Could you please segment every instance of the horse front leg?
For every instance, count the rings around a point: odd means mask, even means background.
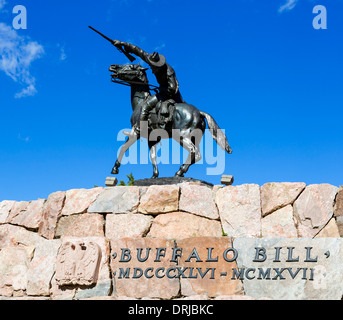
[[[119,172],[119,168],[121,164],[122,159],[126,152],[139,138],[139,137],[135,131],[133,129],[129,134],[127,139],[125,143],[123,145],[120,150],[120,153],[111,172],[111,174],[118,174]]]

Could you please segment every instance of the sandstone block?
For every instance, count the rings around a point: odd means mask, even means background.
[[[4,201],[0,202],[0,224],[5,223],[10,212],[13,206],[15,205],[16,201]]]
[[[68,215],[85,213],[91,204],[97,199],[98,195],[102,192],[104,188],[100,187],[90,189],[74,189],[66,191],[66,196],[64,205],[62,211],[62,215],[64,216]]]
[[[139,214],[135,214],[129,213],[131,214],[125,214],[107,215],[106,220],[106,238],[113,240],[121,238],[130,238],[141,237],[147,233],[153,221],[153,217],[147,215]]]
[[[170,212],[177,211],[179,207],[179,185],[153,185],[147,188],[146,193],[141,196],[140,204],[138,210],[138,212],[146,214],[155,214],[166,213]]]
[[[343,216],[339,216],[336,218],[336,222],[340,236],[343,237]]]
[[[56,238],[65,237],[104,237],[104,226],[105,222],[104,217],[100,214],[92,214],[86,213],[83,214],[68,216],[61,217],[58,223],[56,231]]]
[[[11,225],[9,224],[0,225],[0,248],[12,246],[16,246],[20,245],[27,246],[32,246],[36,247],[40,242],[46,240],[40,236],[35,232],[29,231],[23,227]]]
[[[48,239],[52,239],[54,238],[57,225],[57,222],[61,215],[65,199],[66,193],[64,192],[55,192],[49,196],[43,207],[42,213],[42,217],[41,221],[39,225],[39,229],[38,233],[42,236]]]
[[[320,184],[318,185],[308,185],[306,188],[295,202],[294,205],[294,214],[297,223],[298,233],[300,237],[313,237],[320,232],[323,227],[329,222],[333,215],[333,210],[334,202],[338,189],[337,187],[327,184]]]
[[[218,211],[213,197],[213,193],[212,189],[206,186],[198,185],[180,184],[180,193],[179,210],[188,212],[196,215],[203,216],[210,219],[219,219]]]
[[[222,236],[222,231],[220,222],[215,220],[210,220],[205,218],[182,212],[175,212],[173,213],[169,213],[164,215],[160,215],[155,218],[152,225],[147,237],[160,238],[178,239],[182,239],[192,237],[212,237],[210,236],[218,237]]]
[[[50,288],[51,280],[55,271],[55,267],[57,252],[61,244],[60,240],[46,240],[44,239],[38,243],[37,243],[33,258],[29,266],[27,273],[27,294],[33,296],[49,296],[50,292]]]
[[[20,295],[24,295],[27,287],[27,273],[29,266],[30,261],[33,255],[34,247],[28,247],[23,246],[19,247],[5,247],[0,250],[0,296],[10,296],[15,295],[15,292]]]
[[[343,216],[343,190],[341,187],[337,194],[336,198],[335,209],[334,211],[335,217]],[[1,208],[0,211],[1,213]]]
[[[139,200],[140,192],[139,187],[125,186],[119,186],[115,187],[109,187],[104,189],[100,194],[95,202],[89,207],[88,212],[91,213],[124,213],[137,212],[137,208],[139,204]]]
[[[340,238],[340,234],[339,231],[335,218],[332,218],[329,222],[315,237],[315,238],[328,237],[336,238]]]
[[[40,223],[42,218],[42,213],[43,207],[45,200],[40,198],[39,200],[27,202],[19,202],[15,203],[11,210],[10,214],[8,215],[7,222],[13,224],[26,227],[32,229],[38,229]]]
[[[261,210],[260,189],[258,185],[252,184],[244,184],[246,185],[234,186],[228,186],[217,191],[216,196],[216,200],[224,232],[230,237],[259,237],[261,234]]]
[[[290,204],[293,204],[301,192],[305,189],[306,185],[305,183],[290,183],[287,182],[283,183],[270,183],[264,184],[261,188],[261,197],[262,215],[265,216],[276,210],[286,206]]]
[[[32,296],[41,295],[49,295],[50,282],[55,271],[55,261],[58,249],[60,245],[60,240],[47,240],[36,233],[29,231],[22,227],[10,225],[0,225],[0,248],[7,247],[13,247],[15,248],[20,247],[34,249],[33,257],[29,264],[26,273],[27,289],[27,294]]]
[[[297,238],[297,230],[295,226],[293,215],[293,209],[291,205],[282,208],[276,211],[262,219],[262,238]]]

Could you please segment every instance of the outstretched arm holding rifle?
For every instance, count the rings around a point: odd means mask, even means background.
[[[100,35],[108,41],[112,43],[119,51],[125,54],[125,55],[130,61],[131,62],[135,61],[136,59],[122,48],[118,40],[113,40],[109,38],[103,34],[101,33],[97,30],[90,26],[88,27]]]
[[[179,84],[174,70],[166,61],[165,57],[155,52],[151,54],[148,53],[136,46],[129,43],[116,40],[112,40],[102,34],[98,31],[91,27],[90,28],[109,41],[119,50],[123,53],[133,62],[136,59],[129,54],[131,53],[139,57],[150,66],[160,86],[159,89],[159,93],[148,97],[142,104],[141,109],[140,121],[147,121],[150,111],[156,106],[159,101],[163,101],[172,100],[178,103],[184,102],[179,91]],[[139,136],[139,128],[137,125],[133,128]]]
[[[139,57],[151,67],[152,66],[148,58],[149,58],[150,54],[146,52],[140,48],[136,46],[129,43],[123,42],[118,40],[114,40],[114,45],[117,46],[124,47],[126,52],[133,54]]]

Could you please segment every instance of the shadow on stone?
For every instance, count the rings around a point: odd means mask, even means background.
[[[213,184],[209,183],[205,181],[186,177],[161,177],[163,178],[149,179],[143,179],[135,181],[134,186],[141,186],[162,185],[173,185],[183,183],[189,183],[189,182],[207,186],[209,187],[213,187]]]

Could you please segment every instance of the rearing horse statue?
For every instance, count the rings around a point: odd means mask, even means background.
[[[193,105],[186,103],[177,103],[172,106],[172,111],[168,120],[162,123],[158,110],[153,110],[149,116],[149,123],[146,130],[138,131],[133,129],[127,134],[127,139],[121,148],[118,158],[112,170],[112,174],[118,174],[121,161],[126,151],[141,137],[147,138],[150,152],[150,157],[153,167],[153,178],[157,178],[159,175],[156,158],[157,158],[156,146],[161,139],[173,138],[190,153],[185,163],[181,165],[175,176],[183,177],[191,165],[201,160],[201,156],[199,146],[200,141],[206,129],[206,122],[212,134],[213,139],[217,142],[219,146],[230,154],[232,153],[226,137],[215,121],[212,116],[199,110]],[[109,71],[112,72],[112,81],[116,83],[121,83],[131,86],[131,101],[133,112],[131,119],[131,123],[132,127],[142,127],[139,125],[142,103],[151,96],[149,83],[146,72],[147,69],[137,64],[129,64],[127,65],[111,65]],[[149,139],[153,130],[163,128],[168,135],[163,135],[153,141]]]

